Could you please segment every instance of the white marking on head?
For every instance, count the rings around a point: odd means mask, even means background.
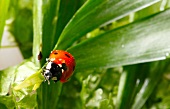
[[[51,61],[47,64],[46,69],[51,69],[51,66],[52,62]]]
[[[62,64],[58,64],[60,68],[61,66],[62,68]]]
[[[62,69],[62,74],[64,71],[64,69]]]
[[[50,61],[54,61],[55,59],[56,58],[51,58]]]

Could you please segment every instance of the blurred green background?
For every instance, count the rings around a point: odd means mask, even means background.
[[[170,0],[96,0],[0,0],[0,53],[0,57],[6,56],[5,61],[0,60],[0,68],[2,69],[0,72],[0,109],[86,109],[170,109],[170,53]],[[69,52],[76,58],[76,68],[74,74],[68,82],[63,84],[59,82],[55,83],[52,80],[50,85],[43,81],[41,85],[36,91],[32,91],[32,86],[24,88],[20,90],[14,90],[13,87],[19,84],[36,72],[44,65],[50,53],[53,49],[61,49]],[[18,57],[12,50],[8,53],[2,51],[8,48],[18,47],[22,56]],[[12,66],[10,65],[15,58],[19,59],[19,64]],[[9,46],[3,45],[3,38],[9,39]],[[38,61],[38,56],[41,51],[42,53],[42,60]],[[2,68],[1,66],[6,62],[8,66]]]

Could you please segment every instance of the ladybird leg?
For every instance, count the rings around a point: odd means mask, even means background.
[[[47,82],[48,80],[48,85],[50,85],[50,81],[48,79]]]
[[[52,81],[53,79],[55,83],[56,82],[60,80],[62,75],[62,70],[61,70],[57,72],[53,75]]]
[[[54,77],[51,79],[55,81],[54,82],[60,81],[58,80],[61,78],[57,79],[57,77]]]
[[[57,80],[57,77],[53,77],[52,80]]]
[[[55,83],[60,80],[54,80]]]

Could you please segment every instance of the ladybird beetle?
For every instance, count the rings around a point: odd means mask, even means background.
[[[52,51],[48,59],[47,60],[48,63],[47,64],[44,68],[43,71],[43,75],[48,82],[49,84],[49,80],[53,79],[55,83],[56,82],[60,80],[60,82],[65,83],[63,82],[67,82],[67,81],[73,73],[73,72],[75,68],[75,60],[73,56],[69,53],[65,51],[61,50],[55,50],[53,51]]]

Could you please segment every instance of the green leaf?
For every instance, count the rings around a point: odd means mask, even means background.
[[[130,109],[131,105],[133,102],[133,94],[135,90],[136,81],[138,76],[137,70],[139,66],[133,65],[131,66],[126,66],[124,69],[123,73],[121,75],[120,81],[119,85],[117,98],[116,109],[126,109],[124,108]]]
[[[14,21],[12,23],[10,29],[10,31],[13,35],[14,36],[19,48],[20,48],[20,50],[24,58],[25,59],[30,58],[32,55],[32,49],[33,33],[33,27],[32,14],[32,10],[25,8],[20,8],[18,5],[15,7],[12,8],[18,8],[15,11]]]
[[[122,74],[120,81],[118,94],[117,98],[117,109],[124,109],[126,108],[131,109],[129,108],[136,109],[141,109],[142,107],[153,92],[154,88],[155,88],[162,77],[163,74],[166,70],[169,64],[169,60],[165,60],[167,61],[159,61],[150,63],[138,64],[140,65],[127,66],[126,65],[125,70]],[[142,87],[141,85],[142,83]]]
[[[170,95],[169,91],[170,93],[170,89],[169,87],[170,83],[169,79],[170,80],[169,76],[170,72],[169,74],[170,69],[167,67],[168,69],[166,71],[165,73],[164,71],[163,78],[161,78],[161,81],[156,85],[156,89],[155,87],[154,90],[152,94],[145,103],[146,104],[147,104],[146,106],[148,107],[148,103],[152,109],[152,107],[156,107],[160,109],[161,109],[165,108],[166,109],[170,108],[170,104],[169,103],[170,99]],[[152,101],[153,102],[150,102],[150,98]]]
[[[0,95],[7,95],[9,92],[10,87],[11,89],[11,84],[13,83],[15,75],[15,70],[14,69],[18,68],[16,67],[13,67],[6,69],[2,71],[0,71]]]
[[[81,86],[80,82],[79,84],[73,76],[69,81],[69,82],[64,83],[62,86],[63,86],[62,89],[62,93],[60,95],[59,101],[58,101],[56,109],[64,108],[65,109],[69,109],[67,108],[72,109],[81,109],[82,107],[82,102],[79,95],[80,95]],[[72,94],[68,94],[68,92],[69,90],[69,93],[73,93]],[[66,104],[68,105],[65,105]]]
[[[37,101],[39,105],[38,106],[39,109],[47,109],[47,107],[50,107],[52,109],[56,109],[57,105],[58,105],[58,101],[62,90],[62,84],[59,82],[55,83],[52,81],[51,81],[49,86],[47,83],[48,82],[42,83],[42,84],[38,90],[37,91],[38,97]],[[48,99],[48,103],[47,101]]]
[[[101,102],[99,108],[100,109],[114,109],[110,104],[109,106],[109,101],[110,100],[106,99],[102,101]]]
[[[29,91],[27,90],[23,90],[25,91],[15,92],[15,96],[22,95],[24,95],[24,97],[18,101],[16,102],[15,106],[18,108],[23,108],[23,109],[27,108],[32,109],[36,107],[37,103],[37,96],[36,92],[34,92],[30,90]],[[18,99],[18,97],[17,97],[13,99]]]
[[[82,2],[81,4],[82,0],[68,0],[70,1],[66,0],[61,0],[60,2],[60,6],[58,12],[58,16],[56,29],[55,32],[56,30],[55,39],[54,38],[55,42],[53,45],[53,48],[57,42],[58,39],[61,33],[66,25],[74,14],[82,4]]]
[[[108,24],[115,20],[119,19],[131,13],[146,7],[151,5],[154,3],[160,1],[158,0],[143,0],[139,1],[133,0],[129,1],[125,0],[121,1],[117,0],[95,0],[97,1],[92,0],[88,0],[77,12],[72,18],[63,31],[56,46],[55,45],[55,49],[65,49],[69,47],[78,39],[83,36],[87,33],[91,31],[100,26]]]
[[[55,35],[56,31],[56,26],[58,18],[58,10],[60,6],[60,0],[46,0],[42,1],[42,7],[40,6],[36,5],[41,8],[40,9],[41,13],[41,17],[43,17],[43,20],[41,22],[42,29],[41,27],[42,34],[41,32],[42,38],[42,53],[43,57],[41,61],[41,65],[43,65],[45,63],[46,59],[47,58],[54,47],[54,44],[56,44],[56,40],[57,40],[59,36],[56,37]],[[39,4],[39,1],[37,0],[37,4]],[[37,26],[36,28],[38,28]]]
[[[26,88],[30,86],[34,86],[32,90],[35,90],[40,87],[38,86],[45,80],[43,75],[41,74],[42,70],[40,69],[39,71],[33,74],[27,78],[20,84],[14,87],[14,90],[21,90],[22,88]]]
[[[133,103],[132,109],[141,109],[143,105],[144,105],[146,101],[152,93],[157,85],[160,81],[160,78],[161,80],[163,74],[166,70],[169,64],[170,64],[170,60],[165,60],[167,61],[162,61],[154,62],[150,64],[150,70],[151,71],[147,72],[144,73],[148,73],[148,77],[146,77],[144,82],[140,90],[137,94],[134,100],[134,105]]]
[[[6,105],[6,107],[14,107],[27,108],[31,108],[35,107],[36,103],[36,98],[37,94],[34,92],[32,92],[32,87],[34,86],[30,87],[24,88],[20,90],[14,90],[14,87],[21,83],[28,77],[35,73],[37,69],[35,66],[35,64],[29,60],[25,60],[25,61],[18,65],[18,66],[6,69],[6,70],[0,72],[0,91],[0,97],[2,97],[4,98],[0,100],[1,103]],[[2,101],[6,101],[7,102],[2,102]],[[26,102],[26,101],[30,101],[31,102]],[[36,79],[33,81],[37,81]],[[21,85],[26,85],[24,84],[23,84]]]
[[[75,57],[77,64],[76,68],[78,72],[80,70],[85,70],[97,68],[107,68],[124,65],[134,64],[153,61],[158,60],[162,60],[169,56],[170,49],[169,40],[170,42],[170,37],[168,37],[170,34],[170,18],[169,13],[170,15],[170,9],[165,11],[137,22],[114,30],[112,30],[96,37],[90,39],[79,44],[74,47],[70,48],[68,51],[73,54],[74,58]]]
[[[0,96],[0,104],[1,102],[4,106],[5,107],[3,108],[3,106],[0,105],[1,109],[9,109],[14,109],[15,107],[15,106],[12,96]]]
[[[32,91],[32,87],[24,88],[20,90],[14,90],[13,88],[24,81],[25,79],[33,74],[37,71],[37,68],[36,68],[34,63],[29,60],[26,60],[20,64],[16,70],[15,68],[15,76],[12,86],[12,94],[10,95],[13,95],[13,98],[15,102],[15,106],[17,107],[28,108],[32,108],[36,106],[37,102],[36,103],[36,98],[37,94],[36,93]]]
[[[43,26],[42,22],[43,18],[42,15],[43,17],[42,6],[42,0],[38,1],[40,0],[34,0],[33,16],[33,27],[34,31],[33,44],[33,58],[36,65],[36,66],[40,66],[40,64],[38,59],[38,55],[42,56],[41,55],[42,47],[42,24]]]
[[[45,59],[48,58],[49,55],[52,50],[53,50],[54,46],[57,42],[59,36],[62,30],[69,20],[73,15],[77,9],[80,5],[81,1],[77,0],[77,1],[70,0],[70,1],[65,0],[59,1],[61,0],[52,0],[48,1],[43,1],[43,33],[42,42],[43,46],[42,47],[42,52],[43,58],[41,61],[42,66],[45,62]],[[45,109],[49,107],[54,108],[54,109],[58,106],[58,102],[60,94],[62,89],[62,85],[63,84],[59,83],[54,84],[52,81],[50,84],[50,86],[47,84],[42,84],[42,85],[38,91],[38,97],[42,99],[38,99],[38,103],[43,105],[39,105],[39,108],[43,109],[43,108]],[[47,99],[50,100],[48,104],[46,101]],[[57,96],[52,96],[55,95]]]
[[[43,22],[43,37],[42,41],[43,41],[42,51],[43,57],[48,57],[50,53],[53,49],[56,44],[61,33],[63,29],[70,19],[80,6],[81,4],[81,0],[80,1],[78,0],[52,0],[48,1],[47,3],[47,1],[43,3],[43,17],[44,15]],[[43,58],[41,63],[44,64],[45,60],[45,58]]]
[[[55,32],[56,19],[55,17],[57,16],[58,12],[59,4],[60,0],[47,0],[41,1],[35,0],[34,5],[34,20],[35,22],[33,23],[38,24],[34,26],[34,32],[38,34],[39,35],[38,37],[35,33],[34,37],[37,38],[35,37],[39,38],[34,40],[35,48],[33,52],[34,52],[34,58],[36,61],[38,53],[38,52],[42,51],[42,57],[41,64],[42,66],[45,62],[46,56],[47,58],[50,52],[53,48],[53,44],[57,42],[54,42],[55,38],[54,36]],[[52,106],[56,106],[56,103],[55,105],[54,102],[57,98],[58,101],[58,97],[54,98],[53,98],[54,96],[50,96],[47,94],[51,93],[51,94],[54,93],[54,91],[52,92],[52,89],[55,88],[55,93],[54,95],[56,95],[57,92],[56,91],[59,91],[60,94],[61,86],[56,87],[57,86],[55,83],[55,87],[51,87],[50,88],[48,84],[42,84],[38,90],[37,89],[38,95],[37,97],[40,98],[37,100],[38,104],[42,104],[37,106],[37,107],[43,109],[43,108],[45,109],[50,106],[47,106],[50,105]],[[54,100],[50,103],[53,103],[52,105],[51,104],[46,102],[47,98],[49,100]],[[50,86],[53,86],[52,82]],[[38,30],[40,31],[35,31]],[[42,38],[42,42],[41,41]],[[38,40],[38,44],[37,42]],[[40,44],[42,43],[42,45]]]
[[[4,29],[4,27],[7,15],[9,5],[10,1],[11,0],[0,0],[0,47],[1,45],[1,41]]]
[[[93,94],[91,98],[87,103],[86,106],[87,108],[94,107],[99,107],[101,100],[102,102],[102,98],[103,90],[100,88],[96,89],[93,93]]]
[[[81,99],[84,104],[86,104],[89,100],[95,90],[98,86],[101,79],[101,76],[96,74],[97,75],[93,75],[89,74],[89,76],[84,80],[83,80],[82,84],[82,88],[80,94]],[[97,102],[96,100],[95,102]]]

